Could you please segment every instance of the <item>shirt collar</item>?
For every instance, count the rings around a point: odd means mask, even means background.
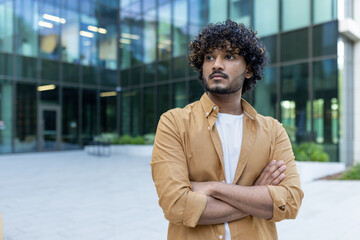
[[[200,100],[201,105],[202,105],[205,115],[205,117],[207,117],[213,114],[217,115],[217,114],[219,110],[218,106],[214,103],[212,101],[208,96],[206,92],[202,95],[202,96]],[[241,99],[241,102],[243,110],[244,113],[253,120],[255,120],[257,113],[255,109],[247,102],[243,99]]]

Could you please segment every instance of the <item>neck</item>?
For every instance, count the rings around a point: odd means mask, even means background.
[[[213,94],[209,92],[207,93],[209,97],[219,108],[219,112],[222,113],[230,114],[235,115],[239,115],[243,113],[243,110],[241,104],[241,88],[238,92],[230,94]]]

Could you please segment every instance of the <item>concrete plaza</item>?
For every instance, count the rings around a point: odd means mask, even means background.
[[[109,157],[97,157],[89,155],[83,151],[68,151],[64,152],[0,155],[0,210],[4,223],[4,240],[58,240],[62,239],[89,240],[103,240],[135,239],[158,240],[166,239],[167,223],[158,205],[156,192],[151,177],[149,162],[151,158],[114,154]],[[296,220],[288,220],[278,223],[279,240],[322,239],[331,240],[360,239],[360,181],[314,181],[303,185],[305,196],[301,210]]]

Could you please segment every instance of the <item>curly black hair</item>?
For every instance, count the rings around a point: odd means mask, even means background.
[[[189,43],[189,49],[190,51],[188,57],[190,64],[199,73],[198,78],[203,85],[204,78],[203,80],[202,66],[204,61],[204,57],[210,49],[211,50],[221,48],[227,48],[230,46],[231,51],[237,53],[245,59],[246,65],[250,65],[250,69],[253,74],[250,78],[245,79],[242,91],[244,93],[253,89],[256,85],[258,80],[261,80],[263,75],[263,70],[268,58],[265,48],[259,37],[257,36],[257,32],[248,28],[243,24],[239,24],[228,19],[227,21],[214,24],[210,24],[203,28],[199,35],[195,37],[195,39]]]

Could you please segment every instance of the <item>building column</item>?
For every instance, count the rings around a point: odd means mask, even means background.
[[[353,155],[353,159],[354,163],[360,163],[360,0],[353,0],[354,17],[354,21],[357,25],[357,29],[353,30],[357,33],[357,41],[354,41],[354,79],[353,77],[354,91],[353,95],[354,97],[354,102],[353,106],[354,110],[354,137],[353,148],[354,150]]]

